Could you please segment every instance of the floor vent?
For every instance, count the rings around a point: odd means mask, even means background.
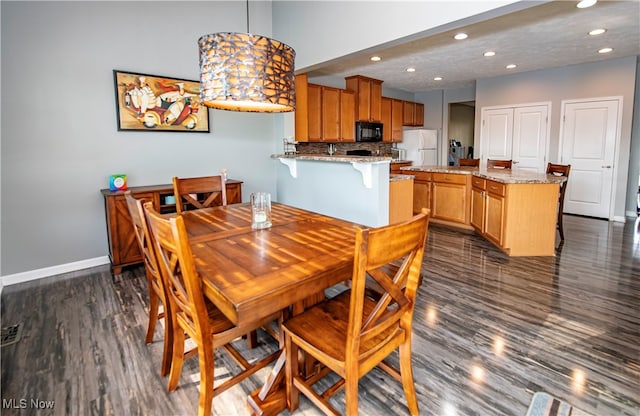
[[[21,336],[22,328],[22,323],[15,325],[1,328],[1,348],[15,343],[19,341]]]

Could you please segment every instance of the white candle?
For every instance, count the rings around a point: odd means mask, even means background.
[[[266,220],[266,213],[262,212],[255,212],[254,215],[254,222],[259,223],[265,222]]]

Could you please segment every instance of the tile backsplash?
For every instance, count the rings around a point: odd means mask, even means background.
[[[347,150],[371,150],[372,155],[390,156],[391,154],[392,143],[379,142],[371,143],[360,143],[350,142],[348,143],[333,143],[335,147],[335,154],[340,155],[346,154]],[[328,154],[328,143],[319,143],[315,142],[311,143],[305,142],[299,142],[296,146],[298,154]]]

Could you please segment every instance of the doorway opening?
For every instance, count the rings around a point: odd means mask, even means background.
[[[448,138],[447,142],[449,146],[448,166],[457,166],[460,158],[474,158],[474,149],[475,111],[475,101],[466,101],[464,102],[449,103]]]

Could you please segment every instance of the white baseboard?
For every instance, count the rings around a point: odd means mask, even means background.
[[[42,278],[76,271],[111,263],[108,256],[103,256],[90,259],[39,269],[3,276],[0,277],[1,280],[0,287],[21,283]]]
[[[625,223],[626,221],[626,217],[622,216],[613,216],[612,221],[617,222]]]
[[[636,211],[626,211],[626,215],[627,217],[631,217],[634,218],[638,216],[638,215]]]

